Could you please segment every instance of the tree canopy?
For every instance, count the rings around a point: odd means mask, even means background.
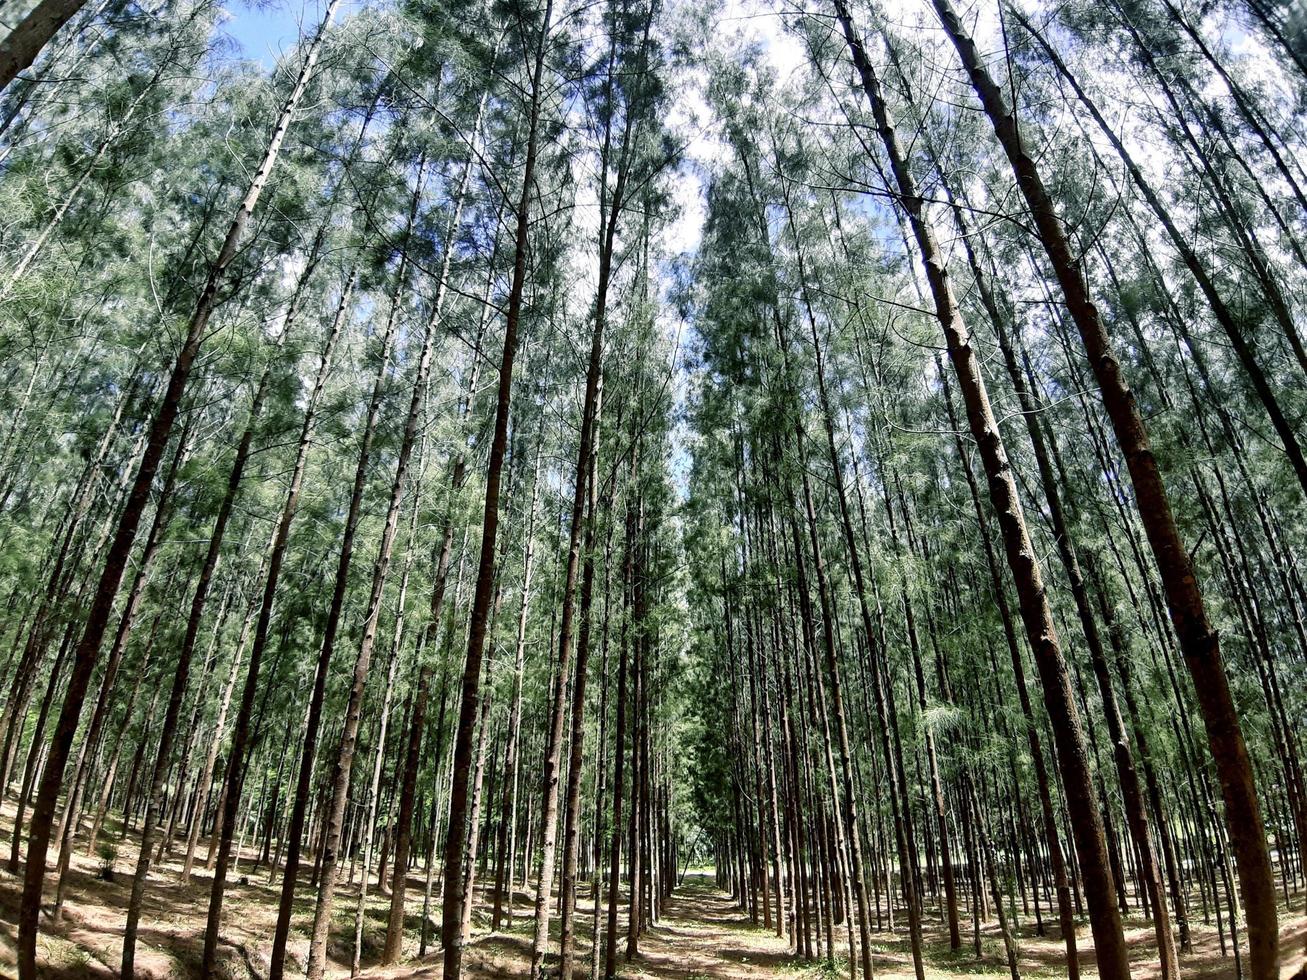
[[[254,10],[210,0],[23,0],[0,58],[0,843],[0,962],[26,980],[55,970],[67,944],[119,975],[376,975],[423,958],[444,977],[616,975],[661,963],[659,922],[710,918],[718,900],[813,975],[990,973],[1277,977],[1301,963],[1307,844],[1307,457],[1306,25],[1293,5],[1264,0],[674,2],[670,0],[326,0]],[[237,40],[260,22],[298,36],[261,62]]]

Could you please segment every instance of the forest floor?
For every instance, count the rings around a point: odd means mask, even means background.
[[[755,923],[704,874],[689,874],[666,904],[660,921],[641,939],[639,957],[621,965],[620,976],[634,980],[815,980],[848,976],[841,956],[833,969],[801,961],[773,931]],[[117,856],[113,882],[100,877],[101,858],[86,856],[80,839],[74,853],[60,923],[44,917],[38,953],[43,975],[58,980],[98,980],[115,976],[121,952],[123,918],[135,855],[125,846]],[[189,884],[179,882],[182,854],[174,854],[155,870],[147,892],[137,957],[137,976],[164,980],[197,975],[211,878],[200,859]],[[229,878],[220,951],[224,971],[234,980],[265,977],[280,881],[270,882],[266,867],[254,870],[249,852]],[[473,980],[526,976],[533,920],[530,896],[518,890],[511,928],[491,935],[487,908],[479,902],[463,974]],[[409,883],[407,963],[397,968],[372,967],[383,940],[389,896],[373,894],[365,917],[363,977],[380,980],[441,977],[439,952],[417,959],[424,876],[414,872]],[[975,958],[965,914],[963,951],[950,952],[942,922],[933,914],[924,925],[927,976],[937,979],[1008,975],[1001,937],[992,923],[981,934],[982,958]],[[1182,973],[1191,980],[1223,980],[1235,977],[1233,958],[1222,957],[1215,927],[1203,924],[1198,908],[1193,909],[1194,952],[1182,956]],[[14,974],[16,926],[21,879],[3,868],[9,849],[8,835],[0,830],[0,978]],[[1039,937],[1023,921],[1019,944],[1022,977],[1064,977],[1062,944],[1055,935]],[[347,976],[357,887],[343,884],[337,891],[337,914],[330,951],[332,976]],[[905,936],[874,933],[876,978],[913,977],[912,960]],[[1282,918],[1285,979],[1303,969],[1307,924],[1301,894]],[[301,974],[314,901],[306,870],[292,925],[291,975]],[[1152,951],[1152,930],[1143,920],[1127,922],[1136,978],[1146,980],[1158,975]],[[578,976],[589,977],[593,904],[583,886],[578,919]],[[1091,938],[1086,924],[1078,928],[1085,977],[1093,976]],[[440,928],[438,894],[432,901],[431,936]],[[12,827],[12,805],[3,806],[0,828]],[[47,875],[47,904],[53,899],[54,873]],[[847,939],[837,933],[837,952],[846,952]]]

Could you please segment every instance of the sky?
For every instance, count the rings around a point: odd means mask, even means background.
[[[306,14],[310,14],[309,23],[320,21],[323,6],[315,0],[273,0],[263,3],[250,3],[245,0],[232,0],[226,6],[228,17],[223,26],[224,32],[238,44],[244,56],[272,66],[282,53],[292,46],[301,34],[301,26]]]
[[[678,99],[667,121],[687,139],[685,158],[673,178],[673,194],[680,214],[662,233],[661,251],[674,259],[691,258],[699,247],[706,217],[707,174],[729,153],[704,99],[702,80],[691,77],[677,78]],[[300,39],[319,24],[328,0],[227,0],[223,30],[237,48],[236,54],[271,67]],[[712,39],[723,47],[755,47],[780,86],[801,70],[807,59],[801,43],[786,30],[778,11],[792,8],[783,0],[719,0]],[[689,402],[692,379],[685,353],[696,341],[695,325],[681,318],[674,305],[664,303],[660,326],[677,351],[671,390],[678,418]],[[689,459],[688,434],[682,422],[674,431],[672,453],[673,478],[681,494],[687,493]],[[881,8],[891,20],[906,30],[922,30],[916,0],[881,0]],[[985,0],[963,0],[959,5],[971,16],[979,14],[980,23],[974,27],[981,44],[994,36],[993,5]],[[1225,38],[1241,54],[1255,53],[1256,41],[1241,32]],[[367,0],[343,0],[337,19],[342,19]],[[594,271],[583,266],[572,271],[580,283],[589,283]],[[1138,158],[1158,164],[1146,145],[1136,149]],[[576,289],[578,302],[585,306],[587,289]],[[1270,81],[1275,75],[1268,70],[1260,81]],[[598,208],[591,193],[589,207]],[[700,0],[670,0],[689,4]],[[1215,89],[1220,84],[1213,78],[1210,83]]]

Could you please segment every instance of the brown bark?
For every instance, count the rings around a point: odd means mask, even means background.
[[[58,30],[84,6],[86,0],[43,0],[20,22],[0,44],[0,90],[6,89],[19,73],[29,67]]]
[[[0,751],[0,791],[9,785],[13,757],[16,750],[22,719],[27,709],[30,689],[46,646],[50,629],[49,619],[62,592],[67,589],[72,572],[66,563],[94,499],[94,493],[101,469],[120,426],[124,412],[134,401],[139,391],[139,376],[143,365],[138,364],[131,381],[119,399],[100,439],[81,475],[69,502],[58,549],[50,568],[45,587],[32,616],[27,638],[9,686],[4,708],[0,715],[0,726],[6,734]],[[8,870],[18,872],[16,859],[12,859]]]
[[[816,514],[807,472],[806,455],[802,445],[804,435],[796,422],[795,429],[815,571],[822,600],[823,642],[840,755],[843,817],[849,842],[850,873],[857,910],[863,976],[872,977],[870,922],[871,913],[867,897],[861,839],[854,786],[855,777],[842,692],[842,684],[833,641],[834,626],[830,612],[823,560],[817,539]],[[835,445],[833,422],[825,381],[824,363],[811,304],[807,302],[805,273],[800,263],[800,280],[813,344],[819,396],[836,501],[868,646],[874,649],[876,636],[868,603],[861,558],[847,502],[842,465]],[[907,843],[905,821],[901,806],[906,808],[906,797],[891,789],[899,853],[907,900],[911,946],[918,980],[924,976],[921,946],[920,911],[915,889],[915,868]],[[878,666],[875,675],[876,706],[885,741],[886,765],[891,772],[898,768],[890,755],[888,740],[892,716],[887,710]],[[778,339],[784,348],[786,342],[782,333]]]
[[[407,251],[402,249],[387,317],[382,330],[378,364],[362,430],[354,478],[343,528],[332,596],[322,639],[305,721],[299,769],[285,840],[287,849],[277,918],[270,957],[269,980],[280,980],[285,968],[286,948],[300,861],[300,853],[327,680],[343,610],[363,496],[367,483],[373,438],[376,431],[394,339],[402,293],[405,287],[408,264]],[[411,230],[420,196],[415,192],[411,199],[406,230]],[[369,111],[353,147],[356,152],[366,133],[371,116]],[[422,168],[419,164],[417,186],[422,186]]]
[[[591,544],[594,526],[583,521],[590,480],[596,478],[599,404],[601,399],[603,342],[608,296],[616,239],[629,171],[629,147],[635,120],[628,104],[610,200],[602,201],[610,163],[611,131],[606,132],[602,157],[601,208],[605,209],[593,324],[583,399],[579,444],[575,471],[566,565],[558,632],[558,676],[545,755],[543,861],[537,892],[531,970],[532,980],[540,977],[548,940],[548,929],[556,855],[560,766],[565,708],[566,680],[571,669],[574,609],[583,533]],[[578,640],[573,691],[571,763],[567,793],[567,833],[562,876],[562,926],[560,971],[563,980],[570,980],[573,968],[574,938],[571,927],[575,903],[575,880],[578,849],[575,823],[578,817],[589,629],[584,619],[580,631],[585,643]],[[593,560],[587,546],[582,594],[583,615],[588,613],[593,584]],[[616,36],[610,46],[609,103]]]
[[[980,299],[995,332],[1007,372],[1016,393],[1037,466],[1059,557],[1067,576],[1097,683],[1098,682],[1131,837],[1143,864],[1143,875],[1149,900],[1155,908],[1154,927],[1162,976],[1172,978],[1178,976],[1179,964],[1156,855],[1134,759],[1117,704],[1099,629],[1092,609],[1068,519],[1039,424],[1039,407],[1025,382],[1009,337],[1008,329],[974,249],[965,210],[956,199],[947,179],[940,177],[960,233]]]
[[[320,980],[325,970],[326,947],[336,882],[336,874],[353,759],[366,684],[379,623],[382,600],[389,569],[409,467],[430,372],[436,333],[439,328],[452,244],[447,249],[436,300],[425,328],[409,406],[399,450],[377,557],[373,569],[371,589],[359,652],[356,660],[338,755],[333,771],[332,788],[328,810],[307,974],[310,980]],[[457,228],[463,196],[461,189],[449,227]],[[402,894],[406,869],[398,867],[396,891]],[[422,718],[415,709],[416,729],[420,731]]]
[[[163,454],[207,326],[231,262],[235,259],[246,225],[261,196],[317,58],[325,28],[335,10],[335,0],[309,50],[294,89],[284,105],[265,154],[227,231],[220,252],[211,266],[171,372],[164,396],[151,425],[143,453],[90,606],[85,629],[74,656],[74,665],[33,814],[19,926],[19,972],[22,980],[35,979],[35,951],[46,856],[55,806],[81,708],[104,633],[158,465]],[[29,34],[7,40],[0,48],[0,54],[9,53],[9,65],[0,62],[0,84],[5,84],[34,58],[40,46],[78,7],[67,0],[43,0],[42,7],[54,7],[59,13],[46,13],[41,35],[34,46],[17,47]],[[24,27],[42,12],[40,8],[24,22]]]
[[[222,743],[225,725],[245,649],[258,607],[256,603],[250,602],[242,624],[220,700],[218,713],[214,723],[204,764],[199,777],[199,790],[193,809],[186,856],[180,878],[183,883],[189,882],[193,866],[219,750]],[[268,556],[266,552],[251,582],[255,586],[262,581],[267,568]],[[210,858],[216,854],[216,838],[220,827],[215,823],[215,837],[210,850]],[[219,821],[223,806],[222,797],[216,809]]]
[[[575,967],[575,928],[577,877],[580,843],[579,832],[581,779],[584,759],[585,707],[591,632],[591,616],[594,582],[594,542],[597,501],[596,489],[598,458],[597,445],[593,445],[587,468],[587,514],[582,545],[584,551],[574,678],[572,688],[571,724],[567,787],[565,797],[564,848],[561,888],[560,978],[571,980]],[[602,398],[602,386],[597,394],[594,412],[594,429],[598,429]]]
[[[1307,495],[1307,464],[1293,424],[1287,419],[1264,371],[1239,325],[1204,265],[1160,198],[1146,180],[1129,151],[1076,78],[1042,34],[1019,11],[1011,12],[1025,31],[1034,39],[1062,77],[1066,80],[1118,155],[1131,179],[1153,212],[1206,299],[1215,319],[1230,342],[1277,434],[1303,491]]]
[[[493,434],[488,457],[481,546],[469,628],[468,650],[463,672],[459,711],[454,744],[454,757],[445,856],[442,932],[445,980],[460,980],[462,963],[463,864],[468,803],[468,789],[481,668],[493,593],[501,476],[506,449],[518,326],[522,308],[530,240],[530,214],[534,185],[545,58],[553,9],[552,0],[546,1],[533,56],[526,148],[521,190],[516,209],[515,254],[504,333]]]
[[[1279,970],[1277,910],[1272,872],[1251,764],[1225,670],[1217,633],[1207,617],[1202,591],[1175,521],[1160,470],[1151,449],[1149,435],[1064,230],[1033,158],[1027,154],[1018,124],[948,0],[933,0],[938,15],[956,50],[1011,165],[1083,343],[1134,488],[1137,507],[1165,591],[1168,608],[1195,689],[1220,783],[1248,926],[1249,958],[1253,980],[1274,980]]]
[[[603,974],[606,980],[616,978],[617,962],[618,903],[620,888],[620,865],[623,824],[623,806],[625,770],[625,743],[627,735],[630,631],[628,625],[628,618],[624,616],[619,638],[619,657],[616,701],[612,801],[612,820],[609,832],[609,873]],[[634,550],[637,546],[639,504],[637,500],[627,500],[622,573],[623,588],[629,603],[633,586]]]
[[[535,561],[534,535],[540,484],[540,474],[543,446],[543,429],[545,414],[541,411],[541,428],[537,435],[531,494],[523,537],[523,575],[515,641],[514,676],[505,755],[505,778],[499,824],[496,877],[491,925],[491,932],[498,932],[504,912],[504,891],[507,886],[507,918],[511,925],[514,893],[513,882],[513,856],[516,844],[517,802],[521,748],[520,744],[526,637]]]
[[[924,213],[923,203],[889,118],[871,62],[856,35],[844,0],[834,0],[837,14],[875,120],[875,125],[889,157],[899,202],[908,215],[965,404],[971,432],[979,447],[1027,634],[1039,671],[1046,705],[1051,718],[1083,878],[1088,896],[1100,975],[1123,980],[1130,976],[1121,921],[1118,913],[1101,818],[1094,796],[1081,724],[1039,566],[1030,541],[1014,477],[989,400],[980,365],[954,295],[944,260]]]
[[[214,826],[218,844],[215,855],[210,855],[216,866],[211,887],[201,974],[207,980],[216,968],[216,953],[221,923],[222,906],[237,817],[239,813],[247,751],[252,734],[253,715],[263,657],[268,643],[272,613],[291,528],[297,513],[309,451],[314,441],[318,407],[330,372],[337,343],[345,321],[357,275],[357,267],[348,274],[320,358],[315,380],[305,408],[291,478],[274,533],[244,687],[234,726],[224,781],[219,819],[221,827]]]
[[[150,865],[150,849],[163,802],[162,797],[176,723],[186,689],[191,661],[195,650],[213,576],[219,561],[222,543],[241,482],[270,378],[270,366],[264,369],[251,403],[246,427],[239,441],[194,592],[167,706],[152,778],[147,814],[142,830],[141,843],[128,906],[120,971],[124,978],[133,977],[135,944],[145,884]]]

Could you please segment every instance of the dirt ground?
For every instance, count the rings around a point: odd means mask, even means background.
[[[704,874],[690,874],[665,906],[661,919],[641,940],[639,956],[621,966],[621,977],[693,980],[760,980],[848,976],[841,955],[832,967],[794,957],[786,941],[751,920]],[[125,840],[115,860],[115,881],[100,878],[101,858],[86,856],[84,842],[75,848],[62,916],[57,924],[45,916],[39,952],[43,975],[60,980],[114,977],[120,957],[125,906],[135,854]],[[182,854],[175,853],[152,873],[138,944],[137,976],[167,980],[197,975],[210,883],[202,846],[191,882],[179,882]],[[234,980],[265,977],[280,880],[271,881],[267,867],[255,868],[248,850],[230,877],[223,915],[222,968]],[[511,928],[490,935],[484,901],[478,905],[464,973],[475,980],[526,975],[532,925],[530,896],[518,892]],[[389,896],[371,895],[365,916],[363,976],[380,980],[442,976],[438,952],[417,958],[424,880],[419,873],[410,878],[405,966],[387,969],[374,966],[383,939]],[[982,931],[982,957],[976,959],[964,913],[964,950],[951,953],[943,926],[936,914],[925,922],[926,972],[929,977],[1008,976],[1001,938],[993,924]],[[1191,910],[1194,952],[1182,955],[1182,974],[1196,980],[1235,978],[1234,959],[1221,956],[1215,926],[1204,924],[1197,909]],[[1064,977],[1062,943],[1055,933],[1039,938],[1023,919],[1018,941],[1022,977]],[[21,879],[5,871],[0,860],[0,977],[14,974],[16,925]],[[330,949],[332,976],[347,976],[357,886],[338,888],[336,924]],[[1282,916],[1283,978],[1303,970],[1307,933],[1302,896]],[[913,977],[910,949],[904,936],[874,934],[876,976],[880,978]],[[306,873],[292,923],[291,973],[302,973],[313,901]],[[1136,977],[1146,980],[1159,974],[1151,954],[1152,930],[1146,922],[1127,923]],[[578,922],[578,976],[589,977],[593,904],[583,887]],[[1087,923],[1077,928],[1084,976],[1092,976],[1092,943]],[[8,856],[12,806],[6,805],[0,818],[0,856]],[[428,935],[433,948],[438,929],[439,902],[434,899]],[[53,872],[47,878],[47,902],[53,902]],[[837,934],[837,954],[847,953],[846,939]]]

